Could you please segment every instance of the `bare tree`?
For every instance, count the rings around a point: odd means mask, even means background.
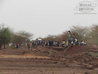
[[[13,33],[12,36],[12,42],[15,43],[21,43],[30,41],[30,37],[34,36],[33,35],[33,34],[23,31],[21,31],[17,33]]]
[[[83,40],[86,40],[87,35],[89,32],[89,28],[88,27],[78,26],[75,26],[71,27],[71,31],[73,35],[74,33],[76,37],[79,41]]]

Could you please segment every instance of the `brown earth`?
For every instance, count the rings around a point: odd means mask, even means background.
[[[57,49],[57,50],[52,49],[52,47],[40,47],[32,48],[29,52],[27,48],[21,47],[17,49],[15,48],[11,49],[13,48],[4,49],[0,50],[0,74],[98,74],[98,60],[97,56],[93,56],[88,52],[92,52],[94,53],[98,52],[98,47],[96,46],[71,46],[64,50]]]

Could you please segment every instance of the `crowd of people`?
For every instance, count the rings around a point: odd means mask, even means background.
[[[87,44],[83,41],[80,42],[79,43],[74,34],[72,36],[71,33],[72,32],[68,31],[68,40],[66,41],[64,40],[60,41],[48,40],[49,41],[44,40],[44,41],[40,39],[36,39],[35,41],[30,42],[21,44],[17,43],[16,44],[14,43],[10,46],[18,48],[21,46],[29,47],[28,48],[29,51],[31,47],[42,46],[43,47],[47,46],[52,47],[50,46],[61,47],[67,47],[71,45],[79,45],[77,44],[81,45],[85,45]]]
[[[47,46],[62,46],[62,48],[65,44],[65,40],[61,41],[56,41],[50,40],[48,41],[36,40],[32,42],[32,46],[36,46],[41,45],[42,47]]]
[[[23,44],[17,43],[12,43],[10,46],[14,48],[19,48],[20,46],[24,46],[29,48],[30,47],[43,46],[41,47],[50,46],[50,47],[53,46],[57,47],[60,46],[65,47],[66,43],[66,41],[65,40],[61,41],[55,41],[51,40],[47,41],[39,40],[34,40],[36,41],[25,43],[21,43]]]
[[[86,43],[84,41],[78,42],[76,38],[75,41],[72,41],[70,42],[70,40],[69,41],[67,40],[67,41],[63,40],[62,41],[54,41],[55,40],[43,41],[43,40],[36,40],[32,42],[28,42],[28,43],[22,43],[22,44],[16,43],[16,44],[14,43],[11,44],[11,47],[13,47],[13,48],[18,48],[22,46],[22,47],[27,47],[29,51],[31,47],[32,48],[32,47],[38,47],[38,46],[41,46],[41,47],[46,47],[47,45],[48,47],[67,47],[71,45],[86,45]],[[69,42],[70,42],[70,43]]]

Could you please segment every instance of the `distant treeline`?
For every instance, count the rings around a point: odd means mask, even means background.
[[[5,49],[5,45],[11,43],[21,43],[28,42],[26,43],[31,42],[34,40],[30,41],[32,40],[30,38],[34,35],[32,34],[24,31],[20,31],[16,33],[12,32],[12,30],[7,27],[6,27],[3,25],[1,25],[0,28],[0,49],[1,49],[3,45]],[[87,44],[91,45],[89,44],[94,45],[98,45],[98,25],[93,25],[90,27],[77,26],[73,26],[70,28],[71,34],[72,36],[74,34],[78,41],[82,41],[83,39]],[[67,41],[68,40],[68,36],[67,35],[68,31],[63,32],[62,34],[58,35],[48,35],[47,37],[43,38],[40,37],[36,39],[41,39],[45,41],[53,40],[56,41],[63,41],[63,40]]]

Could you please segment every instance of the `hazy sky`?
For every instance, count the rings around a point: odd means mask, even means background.
[[[92,12],[97,13],[95,14],[74,14],[77,13],[76,8],[80,6],[77,5],[79,5],[79,1],[83,1],[84,0],[78,0],[78,1],[76,0],[0,0],[0,21],[1,23],[5,23],[5,24],[16,32],[19,31],[23,30],[34,34],[34,38],[39,37],[44,37],[50,34],[51,35],[55,35],[60,34],[66,30],[69,30],[70,27],[74,25],[91,26],[93,24],[98,24],[98,7],[97,5],[98,1],[96,0],[92,0],[96,2],[96,6]]]

